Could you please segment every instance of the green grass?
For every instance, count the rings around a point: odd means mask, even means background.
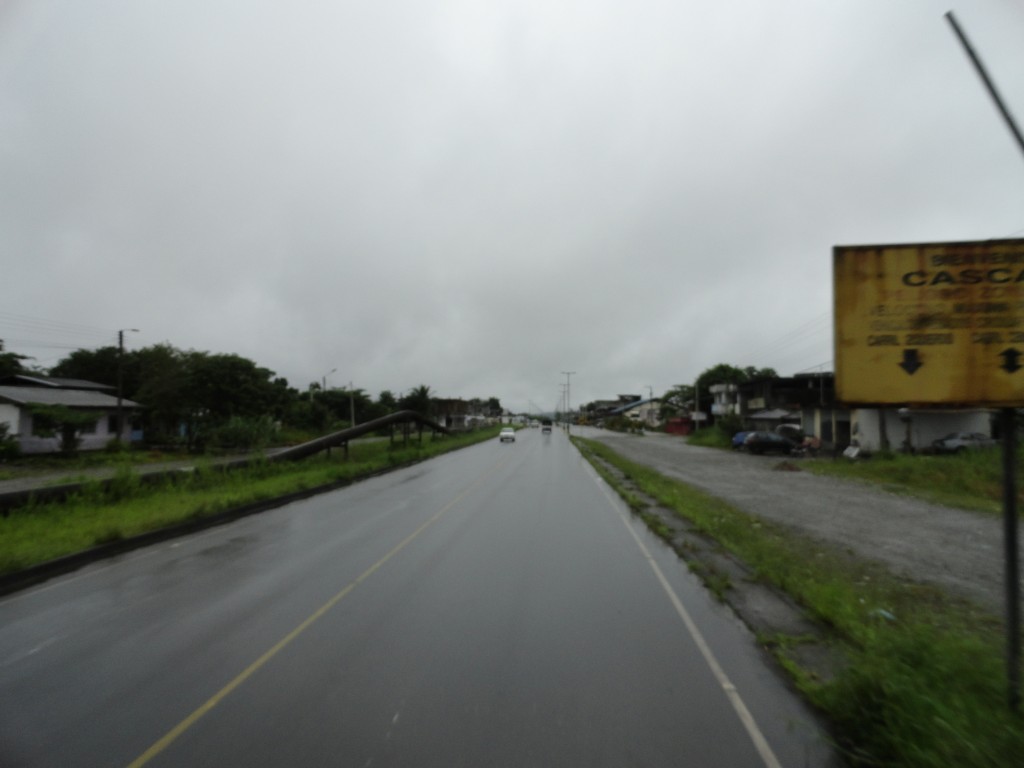
[[[197,472],[156,485],[144,484],[128,465],[121,468],[107,490],[97,482],[87,483],[82,492],[60,503],[29,505],[0,518],[0,573],[9,573],[102,544],[211,515],[249,504],[335,483],[345,482],[492,438],[498,433],[496,428],[435,440],[425,437],[423,443],[391,447],[387,441],[351,444],[348,462],[339,448],[329,457],[322,454],[300,462],[260,463],[244,470],[222,471],[199,462]]]
[[[688,444],[705,447],[722,448],[731,448],[731,437],[716,427],[708,427],[694,432],[686,438]]]
[[[753,568],[758,578],[787,592],[828,632],[849,661],[834,679],[819,679],[786,656],[786,647],[801,642],[801,638],[779,638],[774,648],[802,691],[831,720],[839,746],[852,766],[908,766],[934,768],[1019,765],[1024,754],[1024,718],[1007,710],[1003,639],[999,620],[934,588],[901,581],[882,567],[743,513],[718,499],[621,457],[599,442],[575,440],[586,457],[605,461],[625,472],[639,490],[685,518]]]
[[[877,454],[867,459],[819,459],[805,462],[800,465],[813,473],[876,483],[891,491],[915,496],[935,503],[989,513],[1001,513],[1003,485],[1001,452],[997,450],[982,450],[953,455],[931,455]],[[1024,492],[1024,461],[1018,464],[1017,479],[1018,492]]]

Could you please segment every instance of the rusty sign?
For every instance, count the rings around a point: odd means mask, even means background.
[[[867,405],[955,405],[989,407],[1024,407],[1024,239],[969,242],[873,246],[836,246],[833,252],[836,394],[841,403]]]

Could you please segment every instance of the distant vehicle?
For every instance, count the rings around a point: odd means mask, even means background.
[[[933,448],[940,453],[960,453],[970,450],[993,447],[997,445],[997,441],[981,433],[954,432],[933,442]]]
[[[515,442],[516,438],[515,431],[512,427],[506,427],[501,429],[499,436],[499,442]]]
[[[545,419],[541,421],[542,428],[542,433],[546,434],[550,434],[552,430],[552,421],[549,419]]]
[[[744,446],[750,453],[761,454],[769,452],[777,452],[789,455],[796,446],[791,440],[774,432],[762,431],[751,432],[744,440]]]
[[[750,431],[741,431],[734,434],[731,441],[731,446],[734,450],[738,450],[744,448],[744,442],[749,434],[753,433]]]

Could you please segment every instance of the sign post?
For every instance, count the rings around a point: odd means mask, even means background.
[[[835,316],[835,383],[837,400],[847,405],[906,407],[979,407],[1000,409],[1003,452],[1005,572],[1009,706],[1018,712],[1021,704],[1021,628],[1016,466],[1017,441],[1015,409],[1024,406],[1024,239],[972,242],[836,247],[833,253]]]

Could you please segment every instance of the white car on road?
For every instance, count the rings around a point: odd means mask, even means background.
[[[514,429],[510,427],[506,427],[501,429],[499,436],[499,441],[504,442],[508,441],[511,442],[515,442],[516,438]]]

